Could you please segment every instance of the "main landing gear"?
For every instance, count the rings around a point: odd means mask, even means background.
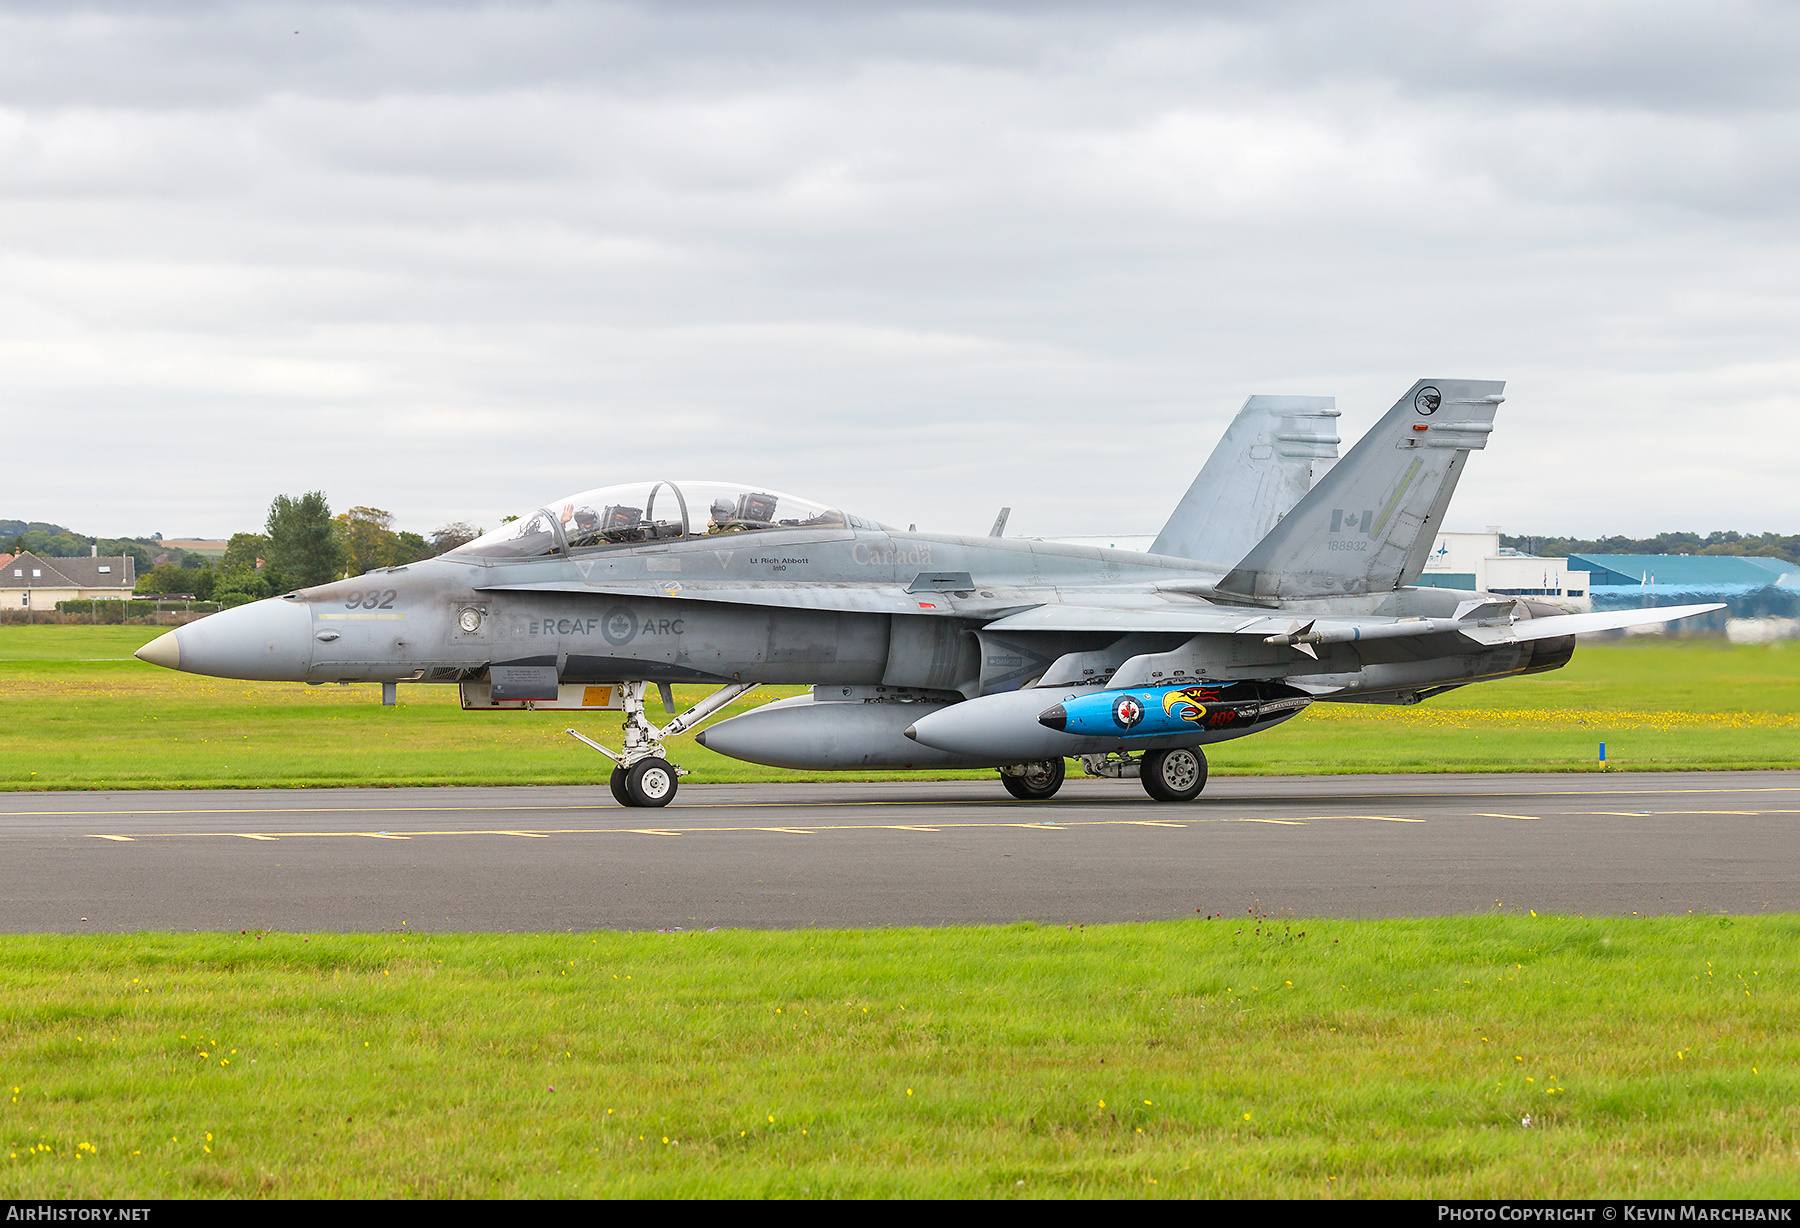
[[[1140,771],[1140,781],[1151,798],[1164,802],[1192,801],[1203,791],[1207,778],[1207,763],[1202,751],[1196,747],[1152,751],[1145,754]]]
[[[1082,768],[1087,775],[1114,778],[1137,777],[1151,798],[1163,802],[1191,801],[1203,791],[1208,776],[1207,762],[1202,749],[1192,747],[1148,751],[1139,758],[1128,752],[1114,752],[1082,756]]]
[[[624,751],[617,754],[573,729],[565,730],[572,736],[615,762],[609,780],[610,791],[619,805],[631,807],[659,807],[670,803],[677,791],[679,777],[689,774],[687,770],[668,763],[663,745],[665,739],[690,730],[757,684],[727,684],[659,729],[647,719],[643,700],[649,683],[639,681],[619,684],[624,714]],[[664,686],[665,704],[671,698]]]
[[[1058,792],[1065,780],[1065,766],[1062,757],[1048,760],[1030,762],[1000,769],[1000,778],[1003,785],[1014,798],[1026,801],[1046,800]]]

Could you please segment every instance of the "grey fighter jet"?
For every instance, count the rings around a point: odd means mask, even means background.
[[[1206,784],[1205,745],[1271,728],[1315,702],[1415,703],[1468,682],[1555,669],[1569,661],[1578,632],[1670,621],[1717,605],[1582,615],[1508,596],[1415,586],[1468,455],[1485,447],[1504,385],[1488,380],[1419,380],[1336,465],[1335,410],[1322,398],[1253,398],[1148,553],[1002,538],[908,532],[756,485],[668,480],[604,487],[557,500],[441,557],[319,586],[222,612],[159,637],[137,653],[148,662],[200,674],[259,680],[458,684],[464,708],[621,711],[624,731],[615,748],[569,730],[611,761],[611,791],[626,806],[666,805],[686,771],[668,762],[663,745],[759,684],[807,684],[811,691],[712,725],[697,736],[711,750],[754,762],[815,770],[992,766],[1011,795],[1028,800],[1053,796],[1072,757],[1092,776],[1136,776],[1155,800],[1191,800]],[[658,727],[645,702],[654,687],[671,713],[671,684],[714,684],[712,695]]]

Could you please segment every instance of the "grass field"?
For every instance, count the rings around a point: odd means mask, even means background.
[[[617,714],[461,712],[453,686],[402,686],[399,707],[381,708],[377,688],[229,682],[174,673],[133,660],[129,653],[161,629],[128,627],[0,626],[0,789],[283,787],[347,785],[588,783],[604,779],[606,763],[561,732],[571,723],[603,741],[617,740]],[[1554,673],[1466,687],[1412,708],[1320,704],[1274,731],[1208,749],[1216,774],[1594,770],[1602,740],[1614,769],[1800,768],[1800,646],[1735,646],[1719,641],[1637,641],[1579,647],[1571,665]],[[834,778],[738,763],[679,738],[669,743],[674,761],[695,769],[695,782]],[[754,690],[731,711],[743,710],[795,689]],[[705,691],[677,687],[684,702]]]
[[[510,936],[163,935],[8,938],[0,974],[0,1197],[749,1195],[806,1196],[1794,1197],[1800,1189],[1800,918],[1583,919],[1491,916],[1428,921],[1306,922],[1237,918],[1081,929],[1029,926],[923,931]]]
[[[9,936],[0,952],[0,1197],[770,1195],[774,1196],[1795,1197],[1800,1179],[1800,917],[1553,918],[1496,916],[1364,923],[1247,917],[1070,929],[1029,925],[936,930],[524,935],[231,935]],[[0,786],[9,789],[579,782],[598,779],[597,758],[560,733],[571,714],[463,714],[450,688],[403,687],[400,708],[382,709],[375,688],[245,684],[188,678],[129,659],[150,628],[2,627],[0,638]],[[1465,689],[1411,710],[1320,705],[1277,731],[1216,749],[1216,771],[1589,770],[1601,739],[1616,767],[1800,767],[1800,652],[1688,641],[1584,647],[1564,672]],[[688,743],[674,753],[704,780],[799,777],[721,760]]]

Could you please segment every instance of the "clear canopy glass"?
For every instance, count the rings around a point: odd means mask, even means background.
[[[818,503],[753,485],[707,481],[660,481],[610,486],[577,493],[500,527],[448,553],[455,556],[536,557],[571,550],[760,531],[844,529],[853,522],[869,529],[877,526]]]

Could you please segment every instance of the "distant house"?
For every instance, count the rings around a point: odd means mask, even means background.
[[[23,551],[0,564],[0,609],[54,610],[57,601],[84,599],[129,599],[136,584],[135,559],[131,556],[98,556],[45,559]]]
[[[215,539],[177,539],[163,538],[159,543],[166,551],[172,549],[200,555],[216,562],[223,557],[229,546],[228,541]]]

